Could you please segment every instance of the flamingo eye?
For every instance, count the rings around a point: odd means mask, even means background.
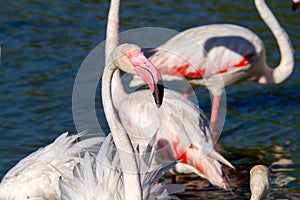
[[[124,55],[128,58],[131,56],[129,55],[131,54],[127,53]]]

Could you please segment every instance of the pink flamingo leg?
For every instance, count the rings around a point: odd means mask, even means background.
[[[220,95],[217,95],[213,96],[213,101],[211,115],[210,121],[212,129],[213,136],[215,143],[218,137],[218,133],[216,129],[216,127],[218,116],[219,105],[221,96]]]
[[[193,87],[190,85],[189,84],[187,91],[183,94],[184,98],[188,99],[190,95],[193,90]]]

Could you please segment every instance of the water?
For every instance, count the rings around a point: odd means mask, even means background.
[[[1,95],[0,104],[0,178],[22,158],[39,147],[49,143],[60,134],[65,131],[76,132],[72,112],[72,89],[77,72],[83,60],[94,47],[104,40],[106,19],[108,4],[107,0],[100,2],[87,0],[74,3],[55,0],[47,2],[38,0],[23,0],[19,1],[8,1],[0,7],[0,39],[1,47],[0,88]],[[236,166],[237,171],[226,169],[235,197],[229,192],[217,189],[209,185],[207,181],[201,180],[194,176],[179,176],[178,181],[186,184],[187,191],[179,196],[183,199],[247,199],[249,195],[248,180],[248,170],[254,165],[260,163],[271,166],[273,186],[270,199],[300,199],[300,181],[299,118],[300,98],[299,94],[300,72],[299,68],[300,52],[299,11],[294,13],[290,10],[291,2],[276,0],[268,2],[291,38],[295,51],[295,69],[293,75],[283,84],[276,86],[264,86],[249,82],[244,82],[227,88],[227,113],[224,130],[221,136],[219,148],[224,156]],[[269,66],[276,66],[279,62],[279,52],[274,38],[257,14],[252,1],[238,2],[231,2],[220,0],[197,2],[199,1],[131,1],[122,2],[121,11],[121,31],[146,26],[162,27],[180,31],[193,26],[222,22],[239,24],[250,28],[262,38],[266,47]],[[206,90],[200,88],[196,90],[200,106],[209,114],[210,102]]]

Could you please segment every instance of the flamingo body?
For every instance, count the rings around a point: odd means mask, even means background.
[[[286,32],[281,26],[267,5],[264,0],[254,0],[258,12],[263,20],[271,30],[275,37],[279,47],[281,59],[279,65],[275,68],[269,67],[266,61],[266,54],[264,45],[261,39],[254,33],[248,29],[239,26],[227,24],[221,24],[207,25],[189,29],[180,33],[172,38],[164,44],[154,49],[154,54],[149,58],[160,70],[162,74],[166,74],[164,81],[170,81],[186,79],[191,83],[191,87],[202,85],[206,86],[213,96],[213,101],[210,121],[213,129],[214,136],[216,137],[217,133],[215,129],[216,126],[220,97],[225,87],[245,80],[252,80],[262,84],[278,84],[283,82],[292,74],[294,66],[293,48],[290,40]],[[141,85],[141,83],[133,79],[131,86]],[[188,97],[191,91],[190,87],[184,97]]]
[[[169,81],[177,79],[171,76],[177,75],[188,79],[191,84],[196,85],[205,85],[209,88],[213,88],[212,90],[214,95],[220,95],[224,87],[251,77],[249,72],[256,71],[251,68],[256,66],[255,64],[259,59],[263,59],[264,51],[263,41],[258,36],[248,29],[236,25],[226,24],[209,25],[192,28],[184,31],[169,40],[164,44],[154,49],[154,53],[149,59],[153,64],[157,66],[162,74],[166,74],[165,80]],[[222,78],[223,83],[214,80]]]
[[[158,131],[158,138],[157,147],[161,154],[167,154],[166,158],[161,155],[156,157],[159,163],[166,160],[181,160],[183,166],[181,172],[187,171],[192,172],[197,172],[210,180],[214,184],[224,188],[227,188],[222,175],[221,167],[218,161],[222,162],[232,167],[234,167],[220,155],[214,151],[208,124],[200,120],[204,120],[203,115],[199,116],[199,111],[197,107],[176,93],[169,91],[163,96],[167,101],[162,104],[160,109],[150,103],[152,98],[149,91],[140,91],[132,93],[129,95],[125,92],[118,72],[114,74],[112,82],[112,94],[114,107],[118,110],[119,117],[115,119],[120,119],[124,128],[134,145],[138,146],[145,149],[149,139],[152,135]],[[109,15],[106,45],[106,59],[114,58],[112,51],[118,43],[119,11],[119,0],[112,1],[111,8]],[[201,160],[208,160],[208,164],[200,165]],[[189,154],[187,159],[182,159],[187,151]],[[196,155],[192,160],[192,154]],[[192,166],[195,160],[197,164]],[[174,139],[179,139],[179,141],[174,141]],[[179,147],[181,152],[177,151]],[[179,132],[183,129],[183,133]],[[151,90],[151,85],[148,84]],[[213,167],[208,168],[209,165]],[[194,167],[197,166],[198,170]],[[196,142],[193,141],[195,138]],[[204,170],[199,169],[204,168]]]
[[[72,171],[74,166],[80,161],[79,155],[84,153],[86,150],[90,150],[96,146],[100,142],[100,138],[94,138],[86,139],[76,143],[76,141],[82,134],[73,135],[68,137],[68,133],[64,133],[57,138],[54,142],[43,148],[41,148],[23,159],[5,175],[0,185],[0,194],[1,198],[18,200],[29,199],[47,199],[56,200],[61,199],[61,196],[59,186],[59,177],[62,177],[66,182],[72,179],[73,175]]]
[[[160,109],[150,103],[152,96],[148,91],[142,90],[126,96],[123,100],[121,105],[117,108],[122,123],[134,144],[139,147],[145,149],[145,145],[157,130],[156,154],[155,152],[156,165],[164,161],[177,160],[181,160],[174,168],[177,173],[195,173],[200,176],[209,180],[212,184],[228,190],[228,185],[223,175],[220,162],[234,168],[230,163],[214,150],[212,138],[208,122],[202,111],[197,106],[186,99],[180,94],[174,91],[165,89],[164,102]]]
[[[74,180],[71,184],[62,180],[60,182],[60,186],[62,193],[62,199],[67,200],[82,200],[91,199],[98,200],[105,199],[124,200],[124,183],[122,177],[123,173],[120,167],[120,161],[118,153],[115,153],[115,147],[110,133],[106,138],[99,151],[97,156],[93,157],[88,153],[86,153],[81,161],[74,169]],[[139,163],[138,167],[139,171],[138,174],[140,177],[142,189],[143,199],[178,199],[170,194],[177,192],[181,192],[185,189],[182,186],[162,183],[157,182],[164,172],[176,164],[176,162],[167,162],[159,166],[153,170],[149,170],[152,161],[153,153],[151,145],[150,143],[147,149],[145,152],[139,152],[136,148],[136,157]]]

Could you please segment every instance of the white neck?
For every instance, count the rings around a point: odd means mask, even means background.
[[[255,0],[255,4],[259,14],[263,20],[267,25],[270,29],[274,35],[277,41],[279,47],[281,59],[280,64],[274,69],[268,67],[265,61],[262,62],[266,67],[263,75],[258,80],[259,83],[264,84],[278,84],[286,80],[290,76],[293,71],[294,64],[293,49],[291,42],[287,34],[283,28],[282,28],[277,20],[269,8],[266,4],[264,0]]]
[[[121,168],[123,172],[123,178],[125,197],[126,200],[138,199],[142,199],[142,193],[136,160],[133,147],[129,137],[121,124],[117,115],[114,108],[112,98],[111,83],[114,73],[117,69],[117,67],[113,65],[109,65],[108,60],[109,56],[114,48],[118,45],[119,12],[119,0],[112,0],[108,16],[107,29],[105,56],[105,68],[103,73],[102,82],[102,96],[103,106],[106,118],[111,131],[112,136],[117,149],[119,154],[121,164]],[[116,73],[118,73],[115,79],[120,77],[119,72]]]
[[[113,138],[120,157],[121,167],[123,172],[123,176],[125,195],[125,199],[141,199],[142,195],[141,191],[140,178],[138,173],[138,169],[134,152],[132,144],[130,139],[122,125],[116,113],[112,103],[111,88],[111,81],[113,74],[116,68],[113,64],[105,67],[104,72],[102,78],[102,96],[103,106],[106,118]]]

